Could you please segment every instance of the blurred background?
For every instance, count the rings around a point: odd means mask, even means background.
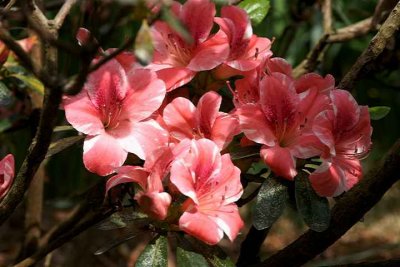
[[[400,257],[400,185],[396,184],[385,196],[364,218],[334,245],[307,266],[318,266],[350,263],[360,261]],[[375,64],[369,67],[373,70],[358,82],[352,92],[359,104],[373,106],[388,106],[392,109],[384,119],[372,122],[373,130],[373,145],[371,153],[363,162],[365,171],[375,167],[390,147],[400,135],[400,36],[396,36]],[[319,0],[271,0],[269,12],[265,20],[254,29],[254,33],[274,39],[272,50],[275,56],[283,57],[295,66],[300,63],[323,35],[322,17]],[[119,47],[128,37],[133,37],[140,27],[146,9],[129,5],[130,1],[100,1],[88,0],[79,2],[73,10],[61,31],[60,39],[65,42],[75,43],[75,33],[79,27],[88,28],[99,41],[103,48]],[[81,197],[82,193],[99,178],[84,169],[82,161],[82,144],[76,144],[48,160],[41,170],[45,178],[43,224],[41,228],[46,230],[56,222],[62,220]],[[11,91],[9,101],[0,103],[0,159],[8,153],[13,153],[16,158],[16,170],[20,166],[30,143],[37,122],[41,96],[40,86],[35,86],[26,81],[4,78],[0,81]],[[94,227],[51,254],[53,266],[131,266],[147,237],[140,237],[125,243],[117,248],[98,256],[92,253],[128,230],[119,230],[103,231]],[[368,34],[344,43],[337,43],[329,46],[316,70],[320,75],[332,74],[338,83],[366,47],[377,31],[373,30]],[[287,245],[307,229],[295,211],[290,206],[272,229],[262,248],[262,257],[266,257]],[[17,255],[24,236],[24,205],[20,205],[9,221],[0,228],[0,266],[8,266]],[[373,16],[378,0],[361,0],[355,1],[333,0],[333,28],[338,29]],[[19,11],[11,9],[7,15],[8,23],[12,34],[18,39],[29,37],[31,33],[29,29],[25,28],[26,21]],[[75,74],[78,68],[77,60],[66,53],[60,52],[59,71],[67,76]],[[234,244],[225,241],[220,244],[233,258],[237,257],[239,246],[245,235],[241,235]],[[55,14],[63,1],[42,1],[49,14]],[[76,131],[61,131],[55,134],[56,138],[76,135]],[[250,220],[251,208],[247,206],[241,211],[245,219]],[[1,77],[7,76],[7,71],[24,72],[20,69],[2,69]],[[67,125],[61,113],[58,125]],[[115,28],[110,33],[107,29],[116,23]]]

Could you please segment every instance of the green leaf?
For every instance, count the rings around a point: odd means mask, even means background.
[[[245,10],[248,14],[251,20],[253,25],[255,26],[261,23],[268,13],[268,12],[270,8],[270,1],[268,0],[243,0],[238,6]]]
[[[0,81],[0,106],[9,106],[13,101],[13,96],[9,89],[7,87],[4,83]]]
[[[167,238],[164,236],[160,235],[156,240],[151,243],[147,245],[143,252],[140,255],[136,263],[136,267],[167,267],[168,265],[167,250]]]
[[[181,262],[183,265],[179,265],[179,258],[178,260],[178,267],[185,266],[200,266],[223,267],[233,267],[236,265],[232,261],[220,247],[216,246],[211,246],[189,236],[184,237],[180,236],[176,236],[178,237],[178,247],[187,252],[191,252],[196,254],[200,256],[195,256],[192,254],[195,257],[201,262],[201,265],[194,265],[186,261],[182,262],[186,258],[188,254],[182,258],[181,257]],[[201,258],[205,259],[204,262]],[[179,257],[179,255],[176,256]]]
[[[65,131],[76,130],[70,125],[63,125],[59,126],[56,126],[53,131],[54,132],[60,132]]]
[[[12,126],[12,122],[11,124],[10,120],[6,119],[2,119],[4,120],[0,120],[0,133],[3,132],[8,129]]]
[[[272,225],[282,214],[286,205],[286,203],[289,197],[287,187],[280,182],[278,178],[272,177],[268,177],[262,185],[260,190],[257,196],[256,203],[254,208],[253,217],[253,223],[254,227],[258,230],[262,230],[271,227]]]
[[[177,251],[177,266],[180,267],[202,267],[209,266],[205,258],[201,255],[192,251],[186,250],[178,246]]]
[[[44,87],[42,83],[39,80],[32,76],[28,76],[23,74],[12,74],[11,76],[16,78],[23,82],[27,87],[37,92],[42,95],[44,94]]]
[[[377,106],[375,107],[370,107],[369,110],[371,120],[379,120],[383,118],[390,112],[391,108],[386,106]]]
[[[252,157],[261,155],[260,154],[260,147],[256,146],[258,147],[244,147],[230,153],[232,161],[233,160],[237,160]]]
[[[150,28],[146,20],[143,20],[142,24],[137,34],[135,41],[135,55],[139,61],[142,65],[148,65],[151,61],[153,57],[153,54],[154,50],[151,32]]]
[[[56,141],[51,144],[50,145],[46,155],[45,158],[48,158],[60,152],[78,142],[84,138],[86,136],[81,135],[79,136],[77,136],[67,137]]]
[[[319,196],[314,190],[311,185],[307,174],[302,171],[295,177],[295,196],[297,208],[303,219],[308,226],[313,230],[317,232],[321,232],[325,230],[329,227],[330,219],[330,209],[329,204],[327,198]]]

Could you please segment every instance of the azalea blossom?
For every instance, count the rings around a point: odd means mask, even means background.
[[[215,70],[214,75],[220,78],[226,78],[239,73],[236,71],[247,71],[252,70],[259,66],[266,58],[272,56],[271,47],[271,41],[267,38],[262,38],[253,34],[251,22],[247,13],[241,8],[234,6],[224,6],[221,10],[221,16],[214,19],[216,23],[220,26],[222,31],[228,36],[230,50],[229,55],[225,62]]]
[[[235,106],[238,107],[241,105],[248,103],[257,103],[260,98],[260,81],[267,75],[273,75],[273,73],[280,73],[286,75],[286,78],[294,80],[292,73],[292,67],[287,61],[282,58],[276,57],[268,57],[263,59],[263,60],[258,67],[252,70],[239,73],[244,77],[235,81],[234,102]],[[299,91],[296,89],[297,93]]]
[[[190,148],[186,155],[180,157],[172,163],[170,179],[171,181],[181,193],[188,197],[182,205],[183,213],[179,220],[179,225],[180,229],[193,236],[209,244],[217,244],[222,238],[224,232],[232,242],[243,226],[243,222],[239,214],[237,205],[233,203],[241,197],[243,190],[240,181],[240,170],[233,165],[229,154],[220,155],[219,148],[211,141],[207,139],[201,139],[199,140],[192,140]]]
[[[164,108],[163,115],[163,120],[171,136],[176,140],[180,141],[187,138],[190,139],[194,139],[207,138],[215,142],[222,151],[232,140],[234,136],[240,132],[238,120],[235,116],[219,111],[222,99],[220,95],[215,92],[208,92],[200,98],[196,108],[191,101],[185,98],[181,97],[176,98]]]
[[[14,180],[15,171],[14,168],[15,168],[14,163],[14,156],[11,154],[9,154],[3,158],[0,162],[0,199],[4,197],[7,193],[11,187],[12,184]]]
[[[100,175],[107,175],[113,172],[115,168],[122,166],[129,152],[135,154],[143,160],[148,155],[147,151],[153,142],[163,135],[162,129],[156,121],[152,120],[143,121],[150,117],[154,111],[158,109],[165,96],[165,84],[150,70],[131,69],[128,73],[117,59],[112,59],[97,70],[90,74],[84,88],[78,95],[64,98],[64,107],[67,120],[77,130],[87,135],[84,144],[83,160],[87,169]]]
[[[162,177],[157,176],[158,173],[142,167],[134,166],[123,166],[117,169],[117,174],[112,177],[107,181],[106,188],[107,193],[112,187],[114,187],[119,184],[128,183],[135,183],[139,184],[141,191],[135,195],[135,199],[143,211],[154,219],[162,220],[166,218],[171,201],[171,197],[168,193],[164,191],[162,183]]]
[[[228,57],[229,51],[229,45],[227,41],[226,36],[222,31],[210,36],[210,32],[213,26],[213,21],[216,11],[214,3],[208,0],[188,0],[183,5],[174,1],[170,9],[188,30],[189,36],[185,37],[174,31],[166,22],[160,21],[155,22],[152,28],[154,47],[155,48],[153,62],[147,67],[157,71],[158,76],[164,80],[169,91],[188,83],[195,75],[198,71],[210,70],[222,63]]]
[[[311,130],[311,126],[314,118],[319,112],[329,108],[329,100],[327,96],[320,94],[318,88],[312,87],[300,94],[297,93],[292,78],[280,73],[275,73],[264,77],[259,84],[259,102],[246,104],[239,107],[237,113],[239,117],[240,126],[247,138],[257,143],[263,144],[260,153],[266,164],[278,175],[291,180],[297,175],[295,158],[301,158],[306,159],[320,154],[320,141],[315,136]]]
[[[359,106],[356,101],[350,93],[346,91],[337,89],[330,92],[330,96],[332,100],[333,109],[325,111],[320,114],[316,117],[313,129],[316,135],[326,147],[322,156],[323,162],[319,168],[310,175],[310,180],[314,189],[322,196],[336,196],[348,190],[360,180],[362,176],[362,168],[359,160],[368,154],[371,144],[371,137],[372,131],[368,109],[366,106]]]

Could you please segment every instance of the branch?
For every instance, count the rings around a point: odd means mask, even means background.
[[[34,254],[14,266],[20,267],[31,266],[43,258],[49,253],[75,237],[92,226],[109,216],[117,210],[112,207],[103,206],[104,201],[105,187],[105,180],[102,179],[84,193],[85,199],[73,210],[68,218],[52,228],[41,238],[38,249]]]
[[[400,138],[394,145],[386,157],[382,165],[378,169],[370,171],[361,181],[343,196],[336,204],[332,210],[330,225],[328,229],[323,232],[317,232],[310,230],[301,236],[295,241],[257,266],[301,266],[325,250],[339,239],[343,235],[355,224],[362,219],[366,212],[376,205],[385,193],[396,182],[400,179]]]
[[[322,4],[323,21],[323,25],[324,33],[326,34],[330,34],[332,31],[332,0],[324,0]]]
[[[0,22],[0,39],[7,47],[9,49],[16,55],[25,67],[35,74],[37,73],[36,69],[33,62],[30,57],[24,50],[13,38],[8,32],[2,25]]]
[[[11,188],[9,192],[0,204],[0,225],[9,217],[21,201],[33,178],[40,164],[44,159],[51,141],[52,130],[55,125],[57,116],[56,116],[61,100],[62,92],[61,88],[51,88],[46,87],[45,92],[43,108],[40,117],[39,125],[34,138],[29,148],[26,156]]]
[[[335,34],[332,34],[328,37],[327,42],[330,43],[338,43],[348,41],[355,38],[365,35],[373,29],[372,22],[372,17],[363,20],[346,27],[337,30]]]
[[[256,264],[260,262],[259,252],[262,245],[269,232],[270,228],[267,228],[262,230],[258,230],[252,225],[244,241],[242,242],[240,250],[240,255],[236,265],[238,267],[243,267],[248,266],[252,264]]]
[[[31,266],[36,263],[43,258],[49,253],[75,237],[92,226],[103,220],[108,217],[115,212],[113,209],[110,209],[105,211],[96,213],[92,215],[88,218],[77,224],[69,231],[60,235],[58,238],[50,242],[47,246],[43,247],[30,257],[18,263],[13,267],[26,267]]]
[[[54,22],[54,26],[56,29],[60,29],[66,17],[69,13],[74,4],[78,1],[76,0],[66,0],[65,2],[55,17],[53,21]]]
[[[386,47],[388,43],[393,37],[395,33],[399,30],[400,24],[400,1],[399,1],[377,33],[371,41],[369,45],[366,50],[362,53],[355,63],[347,73],[340,83],[338,87],[344,89],[348,88],[352,88],[354,83],[361,75],[366,74],[365,67],[370,63],[376,60],[376,59],[383,51]]]

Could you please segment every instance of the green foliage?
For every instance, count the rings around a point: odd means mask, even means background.
[[[0,106],[6,106],[10,104],[13,100],[13,98],[12,94],[4,83],[0,81]]]
[[[168,245],[167,242],[167,238],[164,236],[160,235],[153,240],[152,243],[148,244],[144,250],[139,257],[136,263],[136,267],[167,267],[168,265],[167,250]]]
[[[311,185],[309,181],[308,176],[305,172],[300,171],[298,175],[295,178],[295,192],[296,204],[298,211],[306,224],[313,230],[319,232],[326,230],[329,226],[330,220],[330,211],[329,204],[327,198],[319,196],[314,190]]]
[[[269,0],[245,0],[241,2],[238,6],[244,9],[248,14],[251,20],[253,25],[257,25],[261,23],[267,15],[270,8],[270,4]]]
[[[286,205],[286,203],[289,197],[287,187],[280,182],[278,178],[272,177],[268,177],[262,185],[257,197],[256,203],[254,208],[253,217],[253,223],[254,227],[258,230],[262,230],[271,227],[272,225],[282,214]]]
[[[201,255],[192,251],[186,250],[178,246],[177,251],[177,255],[176,255],[178,267],[201,267],[208,266],[208,264],[205,258]]]
[[[390,107],[384,106],[376,106],[374,107],[370,107],[369,110],[371,120],[378,120],[382,119],[387,116],[391,109]]]
[[[50,144],[48,151],[47,150],[46,158],[48,158],[62,151],[67,148],[84,139],[84,137],[86,136],[81,135],[77,136],[67,137],[56,141]]]
[[[223,267],[234,267],[235,265],[231,260],[224,252],[220,247],[216,246],[210,246],[194,238],[188,237],[177,236],[178,240],[178,248],[182,249],[180,250],[181,255],[177,254],[178,266],[200,266]],[[201,263],[201,265],[194,265],[194,259],[201,261],[196,264]],[[185,260],[190,256],[194,257],[189,261]],[[203,264],[207,262],[209,264]],[[179,256],[181,258],[179,261]]]

